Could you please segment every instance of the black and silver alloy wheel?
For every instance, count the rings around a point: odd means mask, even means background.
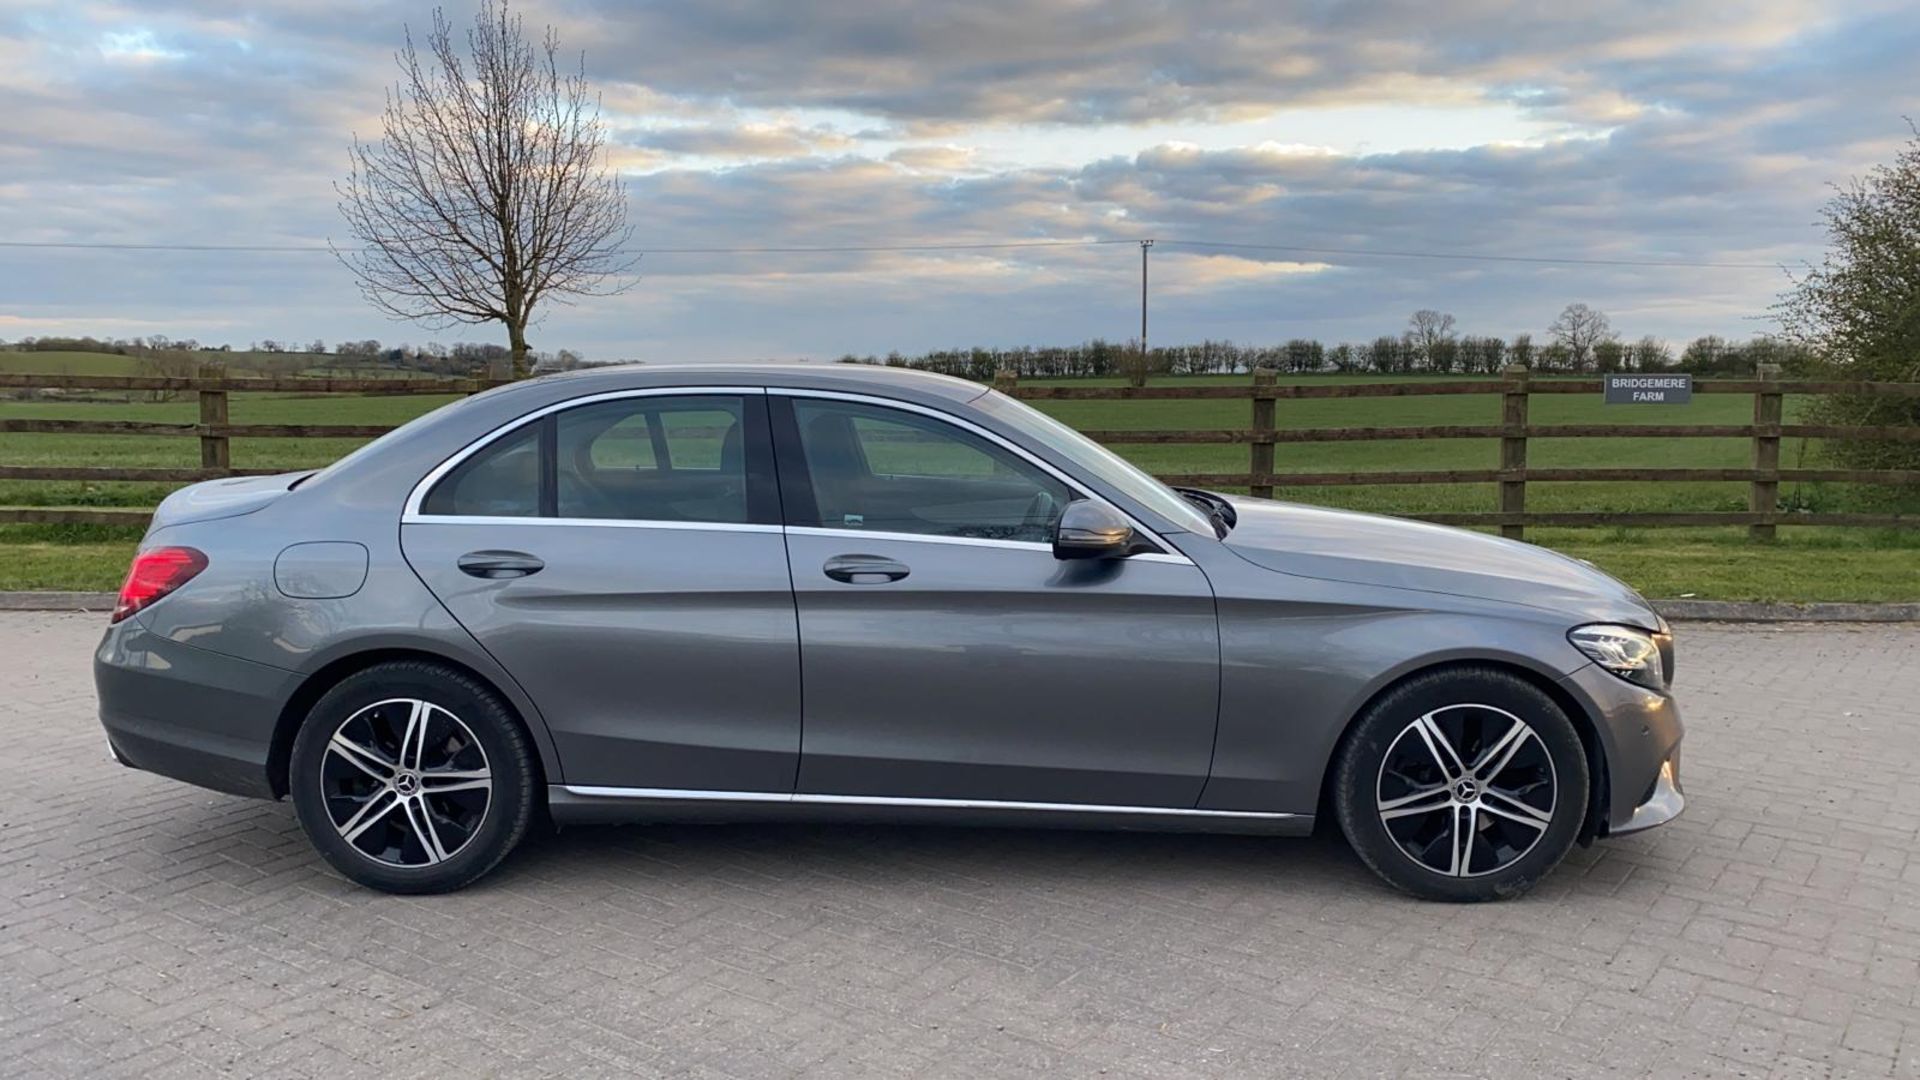
[[[1591,787],[1585,747],[1572,720],[1542,688],[1512,672],[1495,668],[1457,667],[1416,675],[1388,690],[1357,717],[1341,746],[1333,774],[1332,807],[1353,849],[1373,872],[1400,889],[1431,900],[1482,901],[1519,895],[1555,866],[1573,846],[1588,811]]]
[[[371,859],[394,866],[422,866],[442,862],[463,850],[479,831],[491,802],[492,780],[486,754],[470,728],[452,712],[431,702],[413,698],[393,698],[371,704],[350,715],[329,738],[319,780],[328,813],[341,838]]]
[[[1376,802],[1380,820],[1403,852],[1426,868],[1460,878],[1496,873],[1520,860],[1536,846],[1553,821],[1557,788],[1553,760],[1531,726],[1514,714],[1490,704],[1457,704],[1427,712],[1407,725],[1387,750],[1378,775]]]
[[[375,665],[346,677],[318,698],[295,737],[289,763],[289,787],[301,825],[316,849],[340,872],[360,884],[390,892],[429,893],[459,889],[488,871],[517,844],[530,821],[539,791],[540,768],[522,723],[493,689],[466,672],[426,660],[397,660]]]

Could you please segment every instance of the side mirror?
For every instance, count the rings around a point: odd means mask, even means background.
[[[1110,506],[1088,499],[1082,499],[1067,503],[1056,526],[1053,541],[1053,553],[1058,560],[1124,557],[1133,545],[1134,531],[1130,523]]]

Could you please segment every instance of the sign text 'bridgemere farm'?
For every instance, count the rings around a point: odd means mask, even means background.
[[[1692,395],[1691,374],[1611,374],[1604,376],[1604,400],[1606,404],[1689,404]]]

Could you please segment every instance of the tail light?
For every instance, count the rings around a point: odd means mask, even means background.
[[[110,622],[118,623],[174,591],[204,570],[208,564],[207,556],[195,548],[179,546],[166,546],[143,551],[136,554],[119,594]]]

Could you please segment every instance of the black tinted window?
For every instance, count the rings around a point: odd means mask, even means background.
[[[557,418],[556,447],[557,512],[559,517],[694,522],[741,523],[749,521],[746,431],[743,403],[738,397],[645,397],[605,402],[562,412]]]
[[[1028,462],[985,439],[938,419],[900,410],[835,401],[796,398],[792,406],[817,510],[815,520],[793,523],[821,527],[1046,542],[1071,494],[1067,486]]]
[[[537,424],[532,424],[493,442],[455,468],[432,489],[422,506],[424,513],[436,515],[489,516],[538,516],[541,466]]]

